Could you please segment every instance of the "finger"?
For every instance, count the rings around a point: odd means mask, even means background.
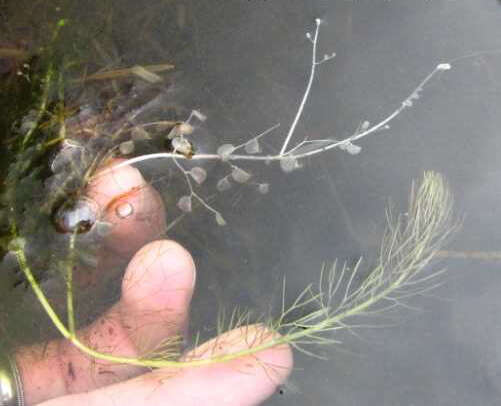
[[[122,283],[122,298],[107,313],[88,327],[79,332],[78,337],[90,347],[102,352],[123,356],[136,357],[154,347],[165,337],[183,329],[187,319],[189,306],[195,282],[195,266],[189,253],[177,243],[170,241],[156,241],[142,248],[134,257],[128,267]],[[16,357],[23,381],[28,404],[36,404],[44,400],[67,394],[86,391],[128,378],[144,371],[136,367],[107,363],[87,357],[67,340],[56,340],[44,345],[40,345],[20,350]]]
[[[78,286],[89,286],[103,280],[103,276],[110,279],[122,272],[123,268],[137,250],[145,244],[159,238],[164,234],[166,227],[166,211],[160,194],[149,184],[145,180],[138,170],[130,166],[126,166],[114,169],[112,167],[123,160],[115,159],[108,165],[99,170],[90,181],[85,191],[86,197],[94,202],[97,207],[98,220],[107,225],[108,232],[98,248],[97,266],[75,274],[75,281]]]
[[[138,170],[130,166],[126,166],[115,169],[110,169],[121,160],[116,160],[96,174],[87,187],[86,195],[97,203],[101,212],[100,220],[109,224],[112,228],[105,241],[105,247],[109,255],[109,249],[122,256],[130,256],[146,243],[157,238],[165,232],[166,226],[166,214],[162,199],[158,192],[146,182]]]
[[[143,353],[150,351],[165,337],[184,332],[187,323],[189,312],[189,307],[196,281],[196,271],[192,257],[182,246],[173,241],[156,241],[148,245],[137,253],[131,262],[122,282],[122,297],[120,303],[120,310],[122,318],[129,328],[129,336],[134,342],[136,347]],[[155,271],[159,266],[164,272]]]
[[[157,370],[124,382],[100,389],[93,392],[69,396],[47,402],[42,406],[103,406],[119,404],[131,404],[139,406],[158,406],[169,404],[180,406],[197,406],[201,404],[209,406],[247,406],[258,405],[273,393],[278,385],[284,382],[290,373],[293,365],[292,353],[289,345],[280,345],[257,353],[251,356],[245,356],[228,362],[174,371],[173,369]],[[190,355],[190,359],[199,359],[220,354],[244,350],[264,343],[278,336],[259,324],[233,330],[201,346]]]

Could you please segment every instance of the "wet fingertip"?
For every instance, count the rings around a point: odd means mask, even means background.
[[[156,371],[157,376],[165,376],[167,384],[166,391],[168,392],[170,388],[175,389],[181,381],[195,382],[199,391],[207,393],[207,403],[216,404],[224,404],[255,405],[260,404],[275,392],[288,378],[293,368],[293,359],[291,347],[281,342],[281,335],[263,324],[254,324],[236,328],[220,335],[185,354],[181,359],[186,362],[200,360],[214,359],[205,366],[188,368],[180,374],[171,378],[172,369]],[[218,361],[218,357],[234,354],[237,356],[230,360]],[[257,351],[264,346],[273,339],[277,345]],[[246,352],[254,348],[256,352]],[[226,402],[231,398],[231,403]],[[216,392],[212,390],[218,388]]]
[[[134,256],[130,262],[123,280],[122,287],[122,292],[126,291],[135,286],[139,283],[157,287],[164,286],[173,290],[180,290],[185,289],[192,290],[196,281],[196,268],[192,257],[188,251],[179,244],[171,240],[157,240],[143,246]]]
[[[138,169],[128,165],[114,169],[113,166],[119,164],[120,160],[113,160],[112,162],[96,172],[96,173],[89,183],[86,193],[88,196],[96,200],[102,207],[106,207],[115,197],[120,195],[137,187],[143,186],[145,184],[145,180]]]

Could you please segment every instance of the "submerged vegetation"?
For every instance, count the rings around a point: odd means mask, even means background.
[[[58,61],[52,53],[40,79],[36,102],[17,124],[15,138],[11,144],[14,158],[9,167],[2,193],[3,248],[6,252],[3,265],[30,287],[43,310],[59,333],[90,357],[111,362],[151,367],[187,367],[227,361],[287,343],[308,354],[315,354],[315,346],[338,343],[337,333],[361,326],[359,319],[406,306],[407,299],[426,292],[439,284],[439,274],[430,270],[432,259],[455,226],[452,216],[452,197],[444,179],[438,173],[426,172],[419,184],[413,185],[407,210],[403,215],[387,210],[387,227],[381,242],[378,259],[372,268],[359,260],[353,268],[335,263],[322,271],[319,284],[307,286],[298,297],[289,302],[284,284],[281,307],[270,317],[254,317],[250,312],[234,310],[226,321],[221,317],[217,325],[217,333],[238,329],[245,335],[248,324],[259,322],[261,327],[253,331],[257,344],[233,353],[218,354],[207,348],[209,355],[200,359],[200,353],[183,354],[181,350],[182,337],[170,337],[155,349],[141,357],[126,357],[99,352],[79,339],[75,332],[84,319],[78,317],[81,300],[78,271],[98,268],[99,251],[113,227],[102,213],[110,207],[100,207],[87,196],[90,184],[114,170],[152,160],[171,162],[170,174],[186,192],[166,205],[176,205],[182,213],[161,231],[171,229],[198,204],[213,216],[217,225],[226,226],[225,214],[196,188],[211,177],[202,163],[213,160],[227,169],[223,176],[215,180],[216,192],[223,192],[235,184],[246,184],[263,194],[269,193],[269,183],[257,179],[245,166],[248,162],[278,163],[283,171],[288,173],[301,168],[301,160],[337,149],[353,154],[359,154],[361,140],[372,134],[389,129],[390,122],[415,103],[432,77],[451,68],[447,63],[440,64],[418,84],[394,111],[375,125],[365,121],[347,138],[305,139],[296,143],[295,131],[305,109],[319,66],[334,58],[334,54],[317,57],[321,20],[316,19],[314,32],[306,34],[313,47],[309,78],[296,114],[285,134],[278,153],[266,153],[262,138],[271,136],[280,126],[276,124],[238,145],[224,144],[207,151],[200,138],[207,116],[197,109],[188,110],[179,106],[168,73],[174,66],[166,61],[155,64],[103,70],[74,77],[66,77],[65,68],[73,65],[64,58]],[[63,287],[64,297],[50,297],[48,279]],[[118,215],[127,218],[130,207],[113,205]],[[62,19],[55,30],[53,41],[65,23]],[[68,89],[79,85],[77,97]]]
[[[356,328],[350,319],[383,312],[401,306],[405,307],[406,299],[429,291],[441,283],[437,279],[441,272],[426,274],[427,269],[436,252],[454,228],[451,217],[452,198],[442,176],[431,172],[425,174],[421,183],[412,189],[408,211],[405,215],[394,215],[389,209],[387,227],[381,246],[378,262],[365,276],[358,277],[363,264],[360,260],[352,270],[345,265],[338,268],[336,263],[321,277],[318,291],[310,284],[290,305],[286,304],[285,283],[281,310],[279,317],[263,321],[262,335],[270,335],[270,330],[281,334],[263,343],[237,352],[203,358],[178,360],[181,354],[172,350],[178,347],[181,338],[176,336],[168,339],[147,358],[128,358],[97,352],[80,341],[75,332],[75,323],[72,306],[68,306],[68,325],[64,324],[52,307],[32,274],[24,253],[24,242],[20,237],[13,241],[12,249],[25,275],[43,307],[61,334],[88,355],[106,361],[150,367],[187,367],[227,361],[287,343],[304,352],[311,354],[308,346],[315,344],[336,344],[335,331]],[[218,333],[247,326],[252,320],[250,313],[235,311],[231,314],[229,322],[218,322]],[[72,288],[67,288],[68,303],[72,303]],[[68,267],[66,278],[70,281],[72,267]]]

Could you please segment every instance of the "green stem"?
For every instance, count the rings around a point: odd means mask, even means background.
[[[62,117],[60,121],[59,138],[63,140],[66,138],[66,128],[63,111],[64,111],[64,78],[63,74],[59,71],[58,78],[58,94],[59,104],[60,114],[62,114]]]
[[[73,233],[70,238],[69,249],[69,255],[66,274],[67,306],[68,327],[72,338],[76,337],[75,330],[74,303],[73,302],[73,277],[74,257],[75,247],[76,233]]]
[[[179,368],[196,367],[218,363],[226,362],[252,354],[278,345],[287,342],[284,337],[272,340],[262,345],[243,350],[208,358],[184,361],[160,360],[153,360],[143,359],[139,357],[129,357],[117,356],[96,351],[80,341],[64,324],[51,305],[35,278],[27,262],[24,251],[21,247],[16,247],[14,252],[21,268],[40,303],[58,331],[67,339],[84,353],[96,359],[114,363],[134,365],[144,367],[155,368],[174,367]],[[72,297],[72,293],[68,293],[68,298]]]
[[[18,246],[14,250],[18,263],[26,277],[36,296],[42,306],[51,320],[62,335],[66,338],[70,338],[71,335],[65,326],[48,301],[45,295],[38,284],[27,263],[26,257],[23,248]]]
[[[54,72],[53,68],[51,63],[48,69],[43,81],[44,81],[43,90],[40,104],[35,121],[32,126],[27,132],[24,137],[22,144],[22,150],[24,150],[29,142],[33,134],[37,128],[42,118],[46,111],[48,102],[48,97],[52,79]]]

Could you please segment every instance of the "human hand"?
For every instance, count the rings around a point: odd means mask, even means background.
[[[284,345],[223,363],[194,368],[166,368],[150,371],[135,366],[115,364],[94,359],[82,353],[68,341],[63,339],[18,350],[15,357],[22,379],[27,404],[79,406],[130,404],[135,406],[172,404],[179,405],[257,405],[271,395],[277,386],[286,379],[292,367],[292,356],[290,348]],[[146,354],[168,337],[182,334],[186,329],[190,303],[196,280],[195,266],[190,253],[174,241],[158,240],[149,243],[138,250],[129,263],[123,279],[120,300],[98,319],[78,333],[79,338],[90,347],[102,352],[129,357],[137,357]],[[127,255],[135,251],[143,244],[156,238],[160,231],[165,229],[165,211],[158,193],[147,184],[135,168],[124,167],[97,178],[90,184],[87,194],[96,201],[101,209],[105,209],[105,220],[114,224],[100,259],[99,274],[119,255]],[[274,333],[257,324],[230,331],[184,355],[185,359],[196,359],[246,349],[272,339]],[[118,216],[120,205],[129,204],[133,210],[128,216]]]

